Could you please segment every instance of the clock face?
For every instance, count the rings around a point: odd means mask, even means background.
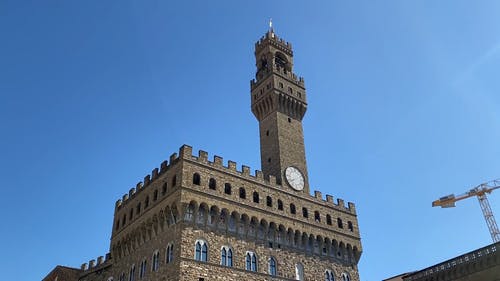
[[[292,188],[298,191],[299,191],[303,190],[304,186],[304,178],[301,172],[297,168],[290,166],[286,168],[285,172],[285,176],[288,183]]]

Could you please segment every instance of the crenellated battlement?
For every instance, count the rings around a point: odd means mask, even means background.
[[[218,155],[214,155],[212,161],[210,161],[208,152],[201,150],[198,151],[198,155],[193,155],[193,148],[187,144],[180,147],[178,154],[174,153],[170,156],[169,161],[162,162],[160,168],[153,169],[151,174],[146,175],[143,181],[137,183],[135,187],[131,188],[128,193],[124,194],[121,199],[117,199],[115,208],[120,208],[125,204],[139,191],[146,188],[160,176],[181,159],[187,160],[210,166],[218,170],[235,175],[241,178],[251,181],[273,188],[283,190],[283,186],[277,181],[275,176],[270,176],[265,178],[261,170],[255,170],[252,175],[251,168],[243,164],[239,170],[236,161],[227,160],[227,165],[224,165],[224,159]],[[323,197],[321,191],[314,191],[314,195],[306,194],[305,199],[311,200],[317,203],[345,211],[356,215],[355,204],[349,201],[346,207],[344,199],[337,198],[335,201],[333,195],[327,195]]]
[[[292,44],[277,36],[274,32],[275,31],[270,30],[255,43],[255,51],[256,55],[258,53],[264,48],[268,45],[271,45],[280,50],[286,53],[291,56],[293,56],[292,45]]]
[[[213,161],[208,160],[208,152],[201,150],[198,151],[198,155],[193,155],[193,150],[191,146],[183,145],[179,151],[180,158],[200,163],[200,164],[207,165],[230,174],[232,174],[245,179],[265,185],[272,188],[283,190],[283,186],[276,180],[276,177],[271,175],[267,178],[265,178],[261,170],[255,170],[253,175],[250,172],[251,168],[245,165],[241,165],[241,169],[237,168],[237,162],[230,160],[227,161],[227,165],[224,165],[224,160],[221,156],[213,155]],[[347,207],[344,200],[339,198],[335,202],[332,195],[328,195],[324,198],[320,191],[314,191],[314,196],[307,194],[305,198],[317,202],[318,203],[346,211],[356,215],[355,204],[351,202],[348,202]]]
[[[135,187],[130,188],[129,192],[123,195],[122,198],[117,200],[115,204],[115,209],[119,209],[125,204],[138,192],[146,188],[163,174],[167,172],[170,168],[178,162],[179,158],[178,153],[174,153],[169,157],[169,161],[165,160],[160,164],[160,168],[154,168],[151,173],[145,176],[142,181],[138,182]]]
[[[272,69],[267,69],[263,78],[258,80],[254,79],[253,78],[250,82],[251,90],[253,91],[260,83],[260,82],[264,81],[267,76],[273,73],[277,73],[283,77],[287,78],[287,79],[292,81],[298,85],[303,88],[305,88],[305,82],[303,77],[299,76],[298,76],[294,73],[290,71],[286,71],[285,69],[278,66],[273,66]]]
[[[110,261],[111,257],[110,253],[108,253],[104,256],[100,256],[95,259],[90,260],[88,263],[83,263],[80,268],[83,271],[89,271],[104,267],[108,265]]]

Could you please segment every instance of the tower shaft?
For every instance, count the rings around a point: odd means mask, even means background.
[[[278,37],[272,29],[255,44],[255,54],[257,71],[255,79],[251,81],[251,104],[252,111],[259,122],[261,163],[263,173],[267,176],[271,175],[276,177],[279,183],[283,181],[285,170],[289,167],[293,167],[299,170],[304,180],[304,191],[309,192],[308,178],[302,121],[307,109],[306,94],[303,78],[296,76],[293,72],[293,53],[291,44]]]

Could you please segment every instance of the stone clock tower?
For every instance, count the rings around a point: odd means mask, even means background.
[[[260,138],[261,162],[262,170],[265,176],[271,175],[276,177],[278,182],[283,182],[297,191],[309,192],[308,176],[305,153],[302,120],[307,108],[305,87],[303,78],[295,75],[293,71],[293,53],[291,44],[278,37],[271,28],[262,39],[255,44],[256,78],[251,81],[251,105],[252,111],[259,122]]]
[[[293,54],[291,44],[279,39],[271,28],[255,45],[256,77],[251,83],[251,109],[259,122],[261,147],[262,169],[251,173],[251,167],[214,155],[210,158],[208,152],[201,150],[195,153],[190,145],[184,145],[154,169],[115,202],[109,253],[82,264],[80,269],[57,266],[43,281],[108,281],[214,281],[218,280],[329,281],[360,281],[357,265],[362,253],[362,249],[355,204],[316,190],[310,192],[304,146],[302,120],[307,108],[304,80],[293,73]]]

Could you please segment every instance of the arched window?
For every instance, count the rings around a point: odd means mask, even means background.
[[[334,276],[331,270],[326,270],[325,273],[325,281],[335,281]]]
[[[348,221],[348,228],[352,233],[353,229],[353,223],[350,221]]]
[[[273,257],[272,256],[269,260],[269,275],[274,276],[278,275],[277,274],[277,270],[276,259]]]
[[[145,208],[144,206],[145,209],[148,208],[149,204],[149,196],[146,196],[145,203]]]
[[[162,195],[165,195],[167,191],[167,182],[165,182],[162,186]]]
[[[136,207],[136,214],[140,214],[141,210],[141,203],[139,202]]]
[[[295,280],[298,280],[303,281],[304,279],[304,268],[302,264],[301,263],[297,263],[295,267],[296,276]]]
[[[210,178],[209,181],[209,189],[216,190],[216,180],[214,178]]]
[[[126,214],[124,214],[122,220],[122,225],[124,226],[126,223]]]
[[[242,199],[246,199],[246,191],[242,186],[239,190],[239,197]]]
[[[272,198],[269,196],[267,196],[266,199],[266,204],[268,207],[272,207]]]
[[[152,260],[152,271],[158,271],[159,267],[159,250],[157,250],[153,253]]]
[[[129,215],[131,221],[133,218],[133,213],[134,215],[133,208],[130,209],[130,214]]]
[[[233,252],[231,248],[227,246],[223,246],[221,250],[221,265],[231,267],[233,266]]]
[[[173,254],[174,246],[173,244],[169,244],[168,246],[167,244],[166,253],[166,262],[167,264],[172,262],[173,260],[173,256],[174,258]]]
[[[277,202],[278,207],[278,211],[279,210],[283,211],[283,203],[279,198]]]
[[[153,201],[156,201],[158,198],[158,190],[155,190],[153,194]]]
[[[135,281],[135,265],[132,265],[130,269],[129,276],[129,281]]]
[[[200,180],[201,182],[200,175],[198,173],[194,173],[193,176],[193,184],[196,185],[200,185]]]
[[[287,59],[285,55],[279,52],[276,52],[275,57],[275,64],[278,68],[282,68],[286,71],[287,70],[291,70],[287,68],[289,68]]]
[[[303,207],[302,210],[303,216],[304,218],[308,218],[308,211],[306,207]]]
[[[332,219],[330,215],[328,213],[326,216],[326,221],[328,225],[332,225]]]
[[[224,189],[224,193],[230,195],[231,195],[231,185],[229,183],[225,183]]]
[[[145,258],[141,263],[140,266],[139,278],[142,279],[145,277],[146,274],[147,262]]]
[[[229,248],[227,252],[227,266],[232,267],[233,265],[233,252],[231,248]]]
[[[257,272],[257,258],[254,252],[247,252],[246,257],[246,270],[251,271]]]
[[[196,243],[195,248],[195,260],[205,262],[207,262],[208,258],[208,247],[205,241],[201,240],[198,240]]]
[[[339,228],[343,228],[343,223],[341,218],[339,218],[338,217],[337,222]]]
[[[227,250],[224,246],[221,250],[221,265],[225,266],[227,262]]]
[[[254,191],[256,192],[253,192],[253,202],[255,203],[259,203],[259,196],[258,192]]]
[[[341,277],[342,279],[342,281],[350,281],[350,275],[349,277],[348,273],[344,273],[346,272],[342,273]]]
[[[320,214],[318,211],[315,211],[314,216],[315,216],[315,220],[316,222],[320,222],[321,221]]]
[[[176,175],[173,175],[172,180],[172,187],[175,187],[177,182],[176,177]]]
[[[292,214],[296,214],[296,208],[294,204],[292,202],[290,205],[290,213]]]

